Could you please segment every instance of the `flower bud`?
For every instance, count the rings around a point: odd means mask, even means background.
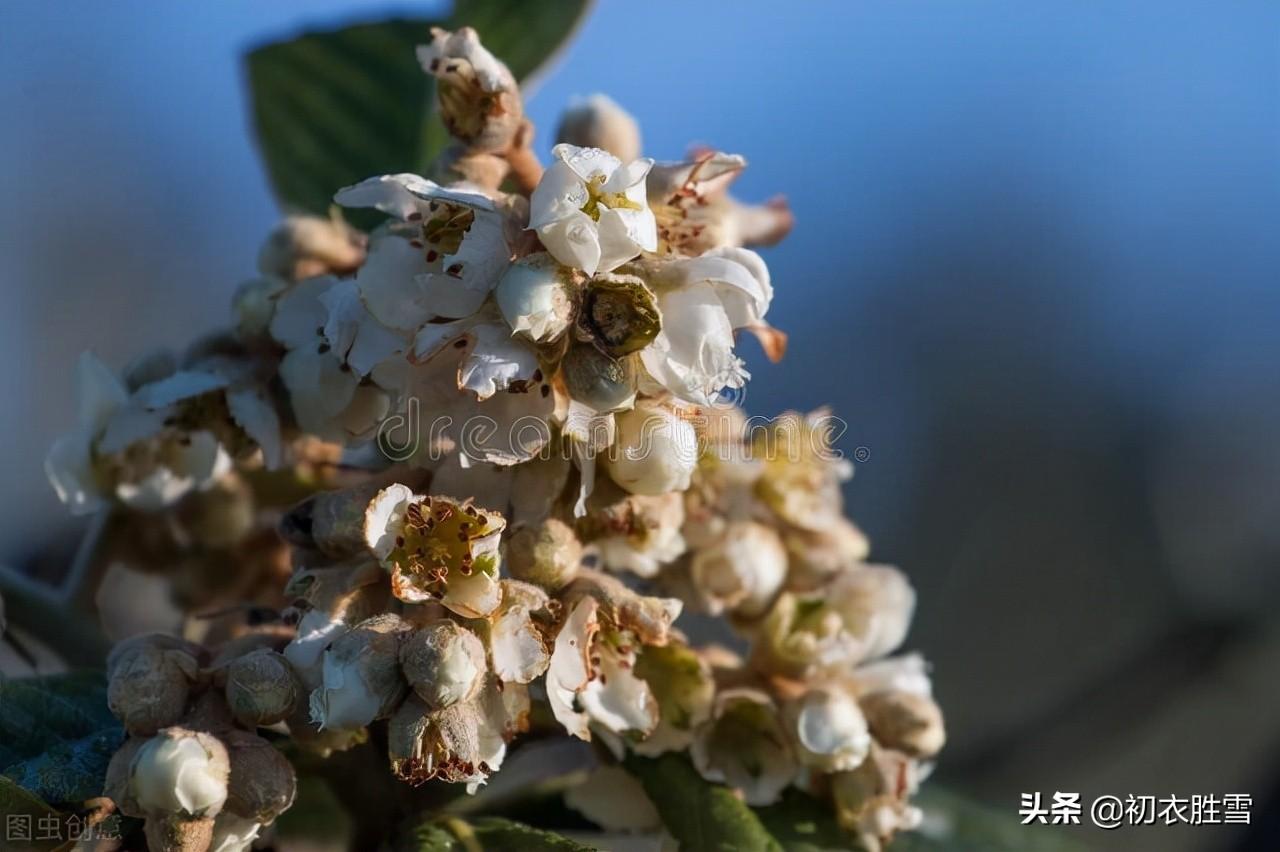
[[[631,162],[639,157],[642,149],[639,126],[634,118],[610,98],[602,94],[595,94],[571,104],[562,116],[555,141],[582,147],[604,149],[624,162]]]
[[[522,123],[523,107],[517,83],[507,67],[483,47],[475,30],[470,27],[464,27],[454,32],[432,27],[432,42],[417,49],[417,56],[424,70],[435,78],[440,115],[450,134],[470,148],[479,151],[500,151],[510,146]]]
[[[108,706],[131,734],[145,736],[177,723],[183,716],[192,683],[198,675],[197,649],[183,641],[157,635],[136,637],[117,646],[108,658]]]
[[[355,271],[365,260],[366,241],[363,235],[339,219],[299,215],[288,217],[274,229],[260,250],[258,261],[259,271],[264,275],[291,282],[326,274],[348,274]]]
[[[755,521],[737,521],[729,525],[720,541],[711,546],[696,550],[690,562],[690,571],[694,588],[708,613],[718,615],[727,609],[747,618],[757,617],[765,613],[787,576],[788,566],[787,554],[780,538],[773,529]]]
[[[788,717],[797,745],[798,758],[806,766],[824,772],[847,771],[855,768],[865,760],[872,745],[868,725],[852,692],[837,686],[831,687],[817,687],[810,689],[788,707]]]
[[[270,325],[274,316],[277,298],[288,288],[288,282],[279,278],[268,277],[253,279],[243,282],[234,293],[232,300],[232,310],[235,333],[242,340],[260,340],[268,337]]]
[[[150,816],[178,815],[189,817],[214,817],[220,812],[227,798],[230,766],[227,750],[223,743],[211,734],[171,726],[163,730],[140,748],[132,763],[130,791],[139,808]]]
[[[495,298],[502,315],[514,332],[536,343],[547,343],[558,339],[570,325],[574,312],[574,302],[571,271],[561,266],[547,253],[539,252],[520,259],[510,265],[495,289]]]
[[[570,348],[561,361],[562,373],[569,396],[597,412],[613,411],[631,406],[636,396],[636,378],[634,364],[629,360],[619,360],[605,354],[589,344],[577,343]]]
[[[930,758],[942,749],[946,738],[942,713],[936,702],[930,696],[896,690],[874,692],[861,698],[861,705],[872,734],[880,744],[915,758]]]
[[[225,697],[231,711],[239,723],[249,728],[274,724],[289,717],[298,698],[299,686],[290,664],[283,654],[263,648],[240,657],[231,662],[226,671]]]
[[[580,534],[598,551],[604,566],[614,572],[628,571],[642,577],[651,578],[687,550],[682,528],[685,518],[685,499],[681,492],[670,492],[653,496],[628,494],[603,482],[593,493],[587,505],[587,514],[578,521],[577,526]]]
[[[617,442],[603,458],[605,468],[615,483],[634,494],[654,495],[687,489],[697,461],[697,442],[694,428],[669,409],[659,405],[644,404],[617,416]]]
[[[709,781],[725,784],[740,791],[745,802],[753,806],[764,806],[776,802],[785,788],[795,779],[799,768],[774,704],[767,695],[757,690],[738,688],[724,690],[716,697],[711,719],[697,730],[691,748],[691,757],[700,774]]]
[[[280,533],[288,541],[295,544],[316,548],[328,557],[341,558],[364,551],[366,547],[364,536],[365,517],[371,500],[381,488],[376,482],[340,490],[320,492],[306,499],[289,510],[280,521]]]
[[[532,583],[551,592],[557,591],[569,583],[576,575],[582,558],[582,546],[572,528],[556,518],[548,518],[540,523],[522,527],[508,538],[506,555],[507,569],[515,579]]]
[[[414,691],[429,709],[436,710],[473,698],[481,687],[487,668],[484,646],[473,632],[451,620],[441,619],[409,634],[400,647],[400,662],[405,677]]]
[[[440,710],[431,710],[415,695],[411,695],[391,719],[388,728],[388,752],[393,772],[399,778],[415,785],[434,779],[452,783],[479,784],[500,765],[505,753],[504,731],[499,720],[487,711],[490,703],[479,699],[453,704]]]
[[[760,641],[753,647],[753,662],[766,672],[799,677],[807,675],[822,666],[854,664],[882,656],[897,647],[905,638],[914,609],[915,593],[904,575],[894,567],[867,565],[843,572],[818,590],[806,594],[783,593],[774,604],[761,628]]]
[[[379,718],[385,718],[393,712],[408,688],[400,674],[398,659],[399,643],[408,626],[398,615],[385,614],[365,620],[334,641],[323,654],[321,686],[311,693],[309,704],[312,721],[321,728],[349,729],[362,727]]]
[[[292,766],[276,748],[260,737],[244,731],[231,731],[225,736],[230,764],[230,771],[225,812],[259,824],[268,824],[292,805],[296,791],[296,777]]]

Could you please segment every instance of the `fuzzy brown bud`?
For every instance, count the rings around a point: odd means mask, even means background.
[[[296,777],[293,767],[277,749],[261,737],[242,731],[232,731],[227,734],[226,740],[230,761],[230,775],[225,810],[240,817],[264,824],[269,823],[292,805],[296,792]]]
[[[572,528],[557,518],[549,518],[540,523],[520,528],[507,541],[507,568],[512,577],[541,587],[550,592],[558,591],[576,577],[581,561],[583,548]]]
[[[479,638],[468,629],[448,619],[442,619],[411,633],[400,647],[400,660],[403,673],[415,692],[429,709],[439,709],[473,698],[483,683],[487,668],[484,647]]]
[[[225,697],[232,713],[240,724],[250,727],[269,725],[282,721],[289,716],[298,698],[299,686],[290,664],[282,654],[268,649],[260,649],[232,661],[226,671]]]
[[[147,818],[144,824],[144,831],[148,849],[152,852],[206,852],[212,844],[214,822],[214,818],[187,818],[176,815],[154,815]]]
[[[145,736],[178,722],[184,714],[192,685],[198,674],[197,648],[179,640],[161,636],[142,636],[120,643],[108,657],[108,706],[131,734]]]
[[[916,758],[928,758],[940,751],[946,739],[943,717],[940,708],[932,698],[920,694],[897,690],[887,690],[863,696],[860,702],[872,734],[880,744]]]

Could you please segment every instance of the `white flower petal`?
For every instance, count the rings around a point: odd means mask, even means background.
[[[328,289],[338,283],[338,279],[328,276],[319,276],[301,281],[289,289],[278,299],[270,326],[271,336],[288,349],[317,345],[323,342],[324,328],[328,320],[328,312],[320,298]]]
[[[227,379],[212,372],[189,370],[182,370],[158,381],[144,385],[135,392],[133,401],[145,408],[154,410],[219,389],[227,387]]]
[[[78,424],[92,435],[101,430],[110,416],[128,400],[129,394],[123,382],[92,353],[85,350],[78,359],[76,373]]]
[[[580,694],[580,702],[592,721],[616,733],[635,731],[645,735],[653,731],[658,721],[657,703],[647,683],[633,674],[631,662],[604,644],[598,646],[600,653],[599,673]]]
[[[607,179],[622,166],[621,161],[613,155],[599,148],[582,148],[562,142],[553,147],[552,154],[557,161],[566,164],[580,180],[585,182],[599,175],[603,175]]]
[[[437,297],[428,291],[426,275],[430,270],[422,250],[412,245],[409,240],[392,234],[374,238],[365,264],[356,272],[356,282],[359,287],[362,300],[376,319],[390,328],[412,333],[437,314],[432,300]]]
[[[337,204],[347,207],[371,207],[405,220],[420,210],[420,196],[416,193],[428,193],[439,187],[431,181],[414,174],[403,173],[373,177],[339,190],[333,197]]]
[[[274,407],[268,399],[264,390],[257,387],[249,387],[227,391],[226,400],[230,414],[244,431],[261,448],[264,463],[268,469],[276,469],[284,461],[279,419]]]
[[[380,490],[370,502],[365,511],[363,529],[366,543],[377,558],[385,560],[396,546],[396,537],[402,533],[406,507],[414,498],[412,490],[403,484],[396,483]]]
[[[51,447],[44,463],[46,475],[60,499],[74,515],[90,514],[102,508],[105,504],[95,479],[90,452],[90,435],[83,431],[77,431],[58,438]]]
[[[569,217],[578,212],[587,203],[589,195],[581,178],[565,163],[556,160],[548,167],[530,197],[530,216],[529,229],[539,231],[545,227]]]
[[[580,210],[575,211],[538,229],[539,238],[552,256],[563,265],[583,270],[587,275],[593,275],[598,270],[602,252],[601,242],[596,222]]]

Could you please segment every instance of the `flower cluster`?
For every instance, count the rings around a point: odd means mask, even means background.
[[[337,218],[290,217],[259,254],[259,276],[236,291],[233,327],[181,356],[153,355],[117,376],[88,354],[80,361],[80,428],[55,443],[46,467],[59,496],[77,513],[110,508],[128,533],[133,561],[171,566],[176,588],[195,588],[189,577],[271,564],[251,598],[268,616],[205,630],[206,647],[158,636],[128,642],[112,654],[111,705],[132,736],[113,763],[108,793],[126,813],[144,816],[154,848],[235,852],[292,801],[292,772],[259,728],[317,755],[378,743],[394,777],[415,785],[438,780],[475,790],[500,768],[514,740],[540,717],[575,738],[603,744],[601,778],[568,792],[567,802],[601,824],[647,829],[645,795],[621,767],[626,757],[686,753],[706,780],[731,786],[752,806],[773,804],[790,785],[831,802],[843,824],[870,848],[919,820],[908,798],[945,739],[925,664],[917,655],[890,656],[906,638],[915,592],[897,569],[867,564],[868,542],[842,514],[841,485],[852,470],[833,450],[826,411],[757,423],[720,400],[749,379],[736,340],[746,331],[776,360],[787,342],[765,319],[774,291],[766,263],[751,247],[776,243],[792,226],[786,203],[742,204],[727,189],[746,164],[740,156],[699,150],[686,163],[660,164],[642,156],[636,121],[600,95],[567,111],[545,171],[528,146],[533,134],[512,75],[470,29],[434,32],[418,54],[454,143],[429,176],[382,174],[336,192],[337,206],[378,210],[387,219],[365,236]],[[733,647],[697,646],[673,624],[684,607],[722,618],[738,632]],[[622,789],[638,804],[620,818],[600,797]],[[190,609],[214,599],[189,594]]]

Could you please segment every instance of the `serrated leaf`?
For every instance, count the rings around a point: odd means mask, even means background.
[[[702,778],[684,755],[671,753],[652,760],[630,754],[624,764],[641,782],[657,809],[667,830],[681,845],[681,849],[695,849],[701,852],[732,852],[736,850],[752,850],[756,852],[781,852],[784,848],[766,829],[756,814],[726,787],[711,783]]]
[[[477,849],[499,852],[503,850],[519,850],[523,852],[593,852],[592,848],[547,830],[497,817],[485,817],[470,821],[454,818],[422,823],[404,834],[395,845],[396,852],[473,852]]]
[[[0,681],[0,764],[3,774],[39,798],[52,803],[78,803],[101,794],[107,765],[124,738],[124,732],[107,707],[105,678],[99,673],[77,673],[66,675]]]
[[[588,0],[458,0],[453,13],[446,20],[400,19],[354,25],[333,31],[308,33],[294,39],[265,45],[248,53],[247,62],[253,121],[265,165],[278,199],[286,207],[323,215],[336,190],[376,174],[424,171],[448,139],[433,111],[431,80],[418,65],[414,47],[429,40],[429,27],[475,26],[487,48],[505,62],[518,80],[523,80],[547,61],[567,38],[589,4]]]

